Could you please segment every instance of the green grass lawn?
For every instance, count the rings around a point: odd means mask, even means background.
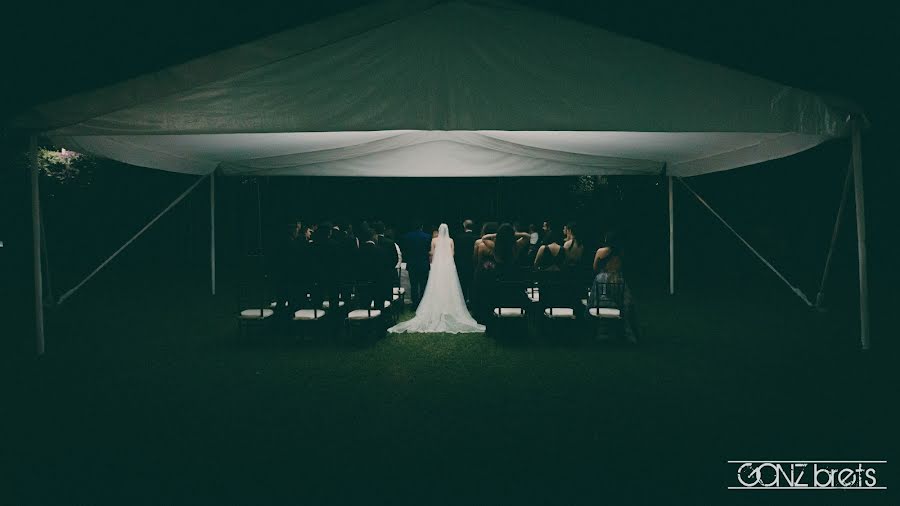
[[[46,356],[16,361],[6,424],[4,504],[471,504],[719,504],[748,500],[724,489],[736,480],[727,459],[888,459],[895,456],[889,435],[897,422],[886,355],[857,353],[853,326],[806,310],[787,296],[759,297],[686,291],[674,297],[643,290],[639,300],[645,338],[638,346],[599,343],[588,336],[543,335],[500,340],[482,335],[394,335],[376,340],[266,338],[243,344],[236,340],[232,292],[208,297],[201,286],[171,286],[168,281],[148,279],[136,288],[115,291],[98,282],[51,316]],[[846,504],[846,497],[819,496],[818,503]]]

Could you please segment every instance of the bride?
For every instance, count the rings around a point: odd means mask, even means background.
[[[454,260],[454,242],[449,236],[447,224],[442,223],[439,228],[438,236],[431,241],[431,264],[429,276],[423,297],[416,311],[415,317],[388,329],[392,333],[414,332],[419,333],[469,333],[484,332],[485,327],[477,323],[471,316],[466,307]]]

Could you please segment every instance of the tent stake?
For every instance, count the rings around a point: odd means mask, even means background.
[[[859,289],[860,311],[860,336],[862,349],[867,351],[870,347],[867,274],[866,257],[865,209],[861,151],[861,130],[859,117],[853,120],[852,141],[852,155],[854,179],[859,265]]]
[[[29,145],[29,162],[31,174],[32,213],[34,286],[35,322],[36,350],[37,355],[43,355],[45,351],[43,304],[43,287],[41,249],[41,224],[39,184],[40,168],[38,161],[37,137],[32,134]]]

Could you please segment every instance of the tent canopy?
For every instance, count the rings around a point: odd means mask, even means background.
[[[381,2],[102,89],[39,106],[17,119],[16,125],[44,132],[59,145],[136,165],[185,173],[208,174],[218,169],[226,174],[367,176],[491,176],[607,174],[660,174],[689,176],[734,168],[794,154],[833,138],[849,135],[851,109],[810,93],[702,61],[565,18],[512,4],[469,0],[436,1]]]

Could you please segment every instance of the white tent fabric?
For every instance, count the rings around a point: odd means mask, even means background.
[[[60,145],[141,166],[203,175],[220,168],[225,174],[373,176],[485,176],[661,173],[682,177],[724,170],[793,154],[835,137],[848,135],[850,110],[815,95],[550,14],[510,4],[460,0],[456,1],[386,2],[369,6],[101,90],[38,107],[20,118],[17,125],[45,132]]]

